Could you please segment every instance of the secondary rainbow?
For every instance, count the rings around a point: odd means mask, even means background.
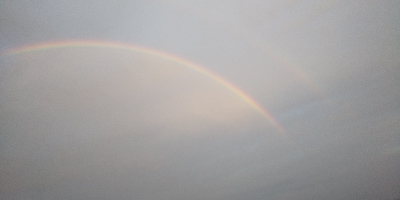
[[[167,59],[191,68],[203,74],[212,78],[217,81],[224,86],[235,93],[257,110],[279,131],[283,133],[285,130],[281,124],[264,108],[257,102],[239,88],[228,81],[222,77],[203,67],[190,61],[178,56],[145,47],[120,43],[116,42],[98,41],[91,41],[85,40],[83,41],[60,41],[44,43],[34,44],[26,46],[16,48],[6,51],[3,55],[13,55],[33,51],[51,49],[61,48],[76,47],[100,47],[122,49],[144,53]]]

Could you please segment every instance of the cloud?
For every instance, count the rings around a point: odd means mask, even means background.
[[[262,115],[236,95],[211,78],[178,64],[159,57],[132,52],[89,47],[38,51],[0,58],[0,199],[209,199],[399,199],[399,89],[399,3],[394,1],[375,2],[361,1],[262,1],[152,1],[41,1],[37,4],[24,0],[0,1],[0,49],[61,40],[109,40],[149,47],[185,58],[205,66],[236,85],[270,111],[286,129],[286,134],[279,134]]]
[[[114,49],[87,47],[70,48],[35,51],[12,55],[13,65],[8,66],[1,90],[1,106],[3,123],[2,159],[6,160],[2,177],[11,172],[5,184],[13,181],[14,185],[2,188],[11,198],[23,191],[27,191],[29,195],[69,195],[75,193],[103,195],[109,190],[126,187],[134,190],[123,190],[122,195],[144,196],[160,195],[166,193],[178,198],[178,194],[187,190],[200,195],[194,188],[200,187],[209,188],[216,177],[222,177],[222,173],[231,173],[229,163],[238,161],[233,151],[230,137],[242,135],[258,127],[258,132],[277,134],[262,115],[244,100],[212,78],[180,64],[140,52],[131,52]],[[46,187],[67,187],[72,193],[46,194]]]

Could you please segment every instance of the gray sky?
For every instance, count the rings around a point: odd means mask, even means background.
[[[272,115],[285,129],[284,133],[279,131],[256,109],[235,92],[221,84],[217,79],[195,70],[190,66],[153,54],[125,49],[87,46],[39,50],[10,55],[2,54],[0,58],[0,199],[230,199],[400,199],[400,56],[400,1],[313,1],[309,0],[223,1],[185,1],[181,0],[127,1],[46,1],[2,0],[0,4],[0,52],[32,44],[80,40],[112,41],[130,45],[137,45],[183,58],[215,73],[243,91]]]

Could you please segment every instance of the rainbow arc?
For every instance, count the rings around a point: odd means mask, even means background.
[[[209,70],[199,65],[181,57],[164,52],[152,49],[145,47],[125,44],[116,42],[96,41],[89,41],[86,40],[82,41],[63,41],[43,43],[36,44],[15,48],[5,52],[3,55],[13,55],[35,51],[53,49],[63,48],[78,47],[99,47],[106,48],[123,49],[147,54],[152,55],[181,64],[201,73],[213,79],[218,82],[225,87],[236,94],[250,105],[264,116],[272,126],[282,133],[285,132],[284,128],[273,116],[270,112],[262,106],[250,96],[243,91],[239,88],[224,78]]]

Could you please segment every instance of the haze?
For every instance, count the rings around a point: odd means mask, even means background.
[[[253,200],[264,199],[400,199],[400,23],[400,1],[313,1],[309,0],[259,1],[191,1],[171,0],[137,1],[47,1],[3,0],[0,6],[0,199],[218,199],[222,200],[241,199]],[[145,47],[160,53],[154,54],[126,49],[85,45],[33,50],[11,54],[9,50],[58,41],[79,41],[114,42]],[[233,90],[233,86],[240,89],[274,118],[285,129],[281,132],[259,109]],[[215,73],[214,77],[201,72],[189,65],[168,59],[168,54],[183,58]],[[222,78],[232,84],[231,88],[221,83]]]

